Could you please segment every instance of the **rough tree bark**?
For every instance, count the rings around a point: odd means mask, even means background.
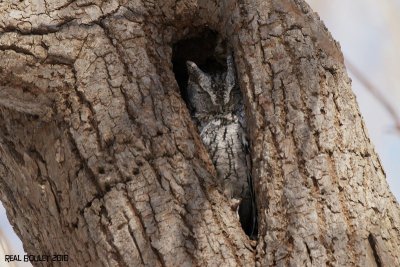
[[[6,0],[0,3],[0,192],[10,220],[29,254],[68,254],[70,266],[400,266],[400,209],[386,183],[384,171],[369,139],[346,73],[340,48],[319,19],[302,0],[225,0],[101,1],[97,0],[19,1]],[[259,236],[256,242],[250,240],[243,232],[236,216],[214,181],[215,171],[182,98],[172,70],[172,45],[178,41],[197,34],[206,27],[219,33],[232,46],[248,119],[259,217]],[[50,263],[33,263],[38,266],[46,266]]]

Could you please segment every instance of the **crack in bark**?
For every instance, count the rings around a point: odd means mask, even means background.
[[[133,229],[132,230],[129,224],[129,222],[130,218],[124,214],[125,219],[127,220],[127,224],[128,230],[130,234],[131,238],[132,236],[132,241],[134,242],[136,251],[138,252],[141,262],[144,265],[146,265],[146,262],[143,257],[142,253],[140,249],[140,245],[139,247],[138,242],[136,239]]]
[[[100,213],[95,215],[99,216],[100,220],[99,225],[101,230],[106,237],[107,241],[107,243],[111,246],[112,250],[113,251],[106,251],[111,254],[110,256],[115,260],[123,267],[129,267],[129,265],[125,262],[123,257],[120,253],[120,250],[115,246],[114,241],[113,232],[101,221],[102,217],[107,220],[109,226],[111,222],[109,218],[108,213],[105,207],[101,203],[100,209]]]
[[[311,255],[311,251],[307,243],[308,242],[304,242],[304,244],[305,244],[308,256],[312,266],[313,263],[313,259]]]
[[[105,191],[102,188],[96,177],[96,176],[93,171],[88,165],[87,161],[81,153],[76,142],[75,138],[73,137],[73,133],[70,132],[72,131],[68,131],[69,142],[72,146],[73,148],[70,152],[75,152],[75,156],[79,159],[83,166],[83,168],[90,179],[90,180],[96,188],[98,193],[102,195],[103,195]],[[82,210],[82,211],[86,208],[83,208]],[[95,196],[94,199],[96,198]]]
[[[143,219],[143,214],[138,210],[134,204],[135,204],[135,201],[130,198],[128,193],[126,190],[126,193],[128,197],[128,202],[127,202],[129,206],[133,212],[137,217],[139,219],[143,237],[145,238],[149,245],[151,249],[154,253],[159,261],[160,263],[161,261],[162,266],[166,266],[165,261],[163,258],[163,255],[152,245],[151,238],[152,238],[151,235],[147,234],[146,229],[146,224]]]
[[[371,248],[373,252],[373,254],[377,267],[383,267],[381,258],[378,252],[378,248],[377,241],[374,235],[370,233],[368,237],[368,241]]]

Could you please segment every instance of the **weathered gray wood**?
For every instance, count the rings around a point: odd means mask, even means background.
[[[0,86],[0,165],[0,195],[12,223],[29,254],[69,254],[69,266],[393,266],[400,265],[400,209],[388,187],[382,167],[369,139],[346,73],[340,48],[317,17],[302,0],[148,1],[27,1],[17,2],[8,0],[0,2]],[[253,170],[259,213],[259,238],[256,247],[243,232],[235,215],[221,191],[214,183],[215,170],[180,95],[171,64],[172,44],[191,33],[199,32],[206,25],[228,39],[233,47],[240,84],[244,96],[252,146]]]

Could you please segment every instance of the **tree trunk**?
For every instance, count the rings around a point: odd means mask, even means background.
[[[400,266],[400,208],[388,187],[381,164],[369,139],[347,76],[339,46],[303,0],[261,0],[101,1],[8,1],[0,2],[0,77],[0,192],[10,220],[29,254],[40,255],[68,254],[68,262],[32,262],[36,266],[62,265],[77,266]],[[197,36],[206,28],[215,31],[232,46],[239,81],[244,98],[251,144],[252,168],[258,211],[258,238],[255,242],[246,236],[235,213],[215,181],[216,172],[183,99],[174,75],[172,61],[174,44],[183,39]]]

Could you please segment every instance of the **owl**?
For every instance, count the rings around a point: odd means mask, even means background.
[[[205,73],[193,62],[187,60],[188,80],[187,92],[188,98],[188,104],[191,111],[193,120],[197,123],[200,132],[200,136],[209,153],[211,159],[217,171],[217,182],[220,186],[225,196],[233,202],[230,203],[240,203],[238,207],[238,214],[243,228],[248,235],[253,235],[256,227],[256,210],[251,178],[250,171],[251,171],[250,160],[249,147],[246,134],[246,122],[244,114],[244,108],[242,96],[240,89],[236,81],[236,77],[234,63],[232,54],[226,57],[226,71],[211,73]]]

